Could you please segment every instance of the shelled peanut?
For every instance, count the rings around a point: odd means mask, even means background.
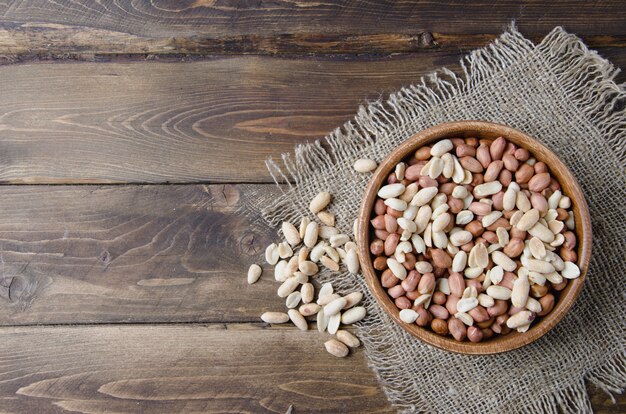
[[[326,210],[332,198],[328,192],[321,192],[311,200],[309,209],[320,221],[322,225],[303,216],[298,227],[289,222],[283,222],[281,228],[285,241],[270,244],[265,251],[265,258],[268,264],[274,265],[274,279],[282,284],[277,288],[277,295],[285,300],[286,312],[266,312],[260,317],[264,322],[274,324],[286,323],[290,321],[299,329],[304,331],[308,330],[308,318],[316,318],[317,328],[320,333],[326,331],[336,337],[324,343],[327,352],[337,357],[348,356],[349,348],[360,347],[360,341],[348,331],[338,329],[342,325],[347,326],[359,321],[366,316],[366,308],[359,305],[364,295],[360,292],[352,292],[342,297],[335,292],[331,283],[324,283],[316,294],[314,284],[309,280],[318,274],[321,266],[336,272],[343,264],[348,272],[355,274],[359,272],[359,264],[356,245],[348,235],[339,233],[335,226],[335,216]],[[248,283],[253,284],[259,280],[263,269],[256,264],[252,264],[248,271]],[[369,162],[361,168],[372,168]]]
[[[568,281],[581,275],[577,263],[575,226],[571,199],[561,192],[561,186],[550,173],[547,165],[535,159],[528,151],[501,137],[494,140],[479,140],[475,138],[445,139],[418,149],[414,155],[400,163],[401,176],[397,175],[398,167],[390,173],[386,184],[379,189],[371,221],[373,237],[370,247],[374,267],[380,275],[381,283],[400,311],[399,316],[404,323],[414,323],[442,335],[449,335],[459,341],[479,342],[515,330],[525,332],[536,318],[550,313]]]

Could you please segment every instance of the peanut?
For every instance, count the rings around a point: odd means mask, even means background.
[[[559,184],[551,175],[547,165],[536,161],[527,149],[518,147],[502,136],[496,139],[454,138],[437,142],[417,150],[414,158],[398,163],[388,176],[386,184],[379,189],[371,222],[376,237],[370,244],[374,268],[380,272],[381,283],[400,310],[401,319],[444,335],[450,334],[458,340],[484,341],[496,334],[503,335],[514,329],[520,332],[528,330],[535,315],[550,312],[554,305],[554,292],[564,288],[569,279],[581,275],[576,263],[576,236],[571,230],[575,224],[571,210],[571,199],[562,195]],[[344,251],[337,252],[343,262],[358,262],[358,257],[346,247]],[[329,259],[311,252],[311,256],[324,263]]]
[[[348,355],[349,351],[348,347],[343,343],[336,339],[330,339],[324,343],[325,348],[327,352],[336,357],[344,357]]]

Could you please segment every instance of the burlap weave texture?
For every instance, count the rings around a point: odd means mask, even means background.
[[[581,185],[591,210],[594,241],[591,264],[581,297],[563,321],[537,342],[512,352],[490,356],[465,356],[446,352],[424,344],[409,335],[386,316],[373,299],[360,275],[324,271],[320,276],[320,281],[332,281],[340,292],[364,291],[368,317],[358,325],[358,335],[364,344],[370,367],[375,371],[391,403],[403,412],[480,413],[536,413],[591,412],[591,407],[585,388],[585,379],[612,393],[622,392],[626,384],[625,322],[626,228],[626,90],[613,81],[617,70],[574,36],[557,27],[539,45],[534,45],[512,27],[488,47],[473,52],[462,61],[463,74],[440,69],[418,84],[404,88],[387,99],[360,108],[355,118],[325,138],[325,147],[320,142],[296,147],[295,155],[284,155],[280,162],[268,161],[268,168],[285,191],[262,212],[269,225],[278,226],[285,219],[296,223],[308,208],[308,203],[320,190],[333,193],[332,211],[342,232],[350,233],[369,175],[356,173],[351,167],[357,158],[371,158],[380,161],[397,145],[418,131],[443,122],[468,119],[494,121],[514,127],[538,139],[554,151],[569,166]]]

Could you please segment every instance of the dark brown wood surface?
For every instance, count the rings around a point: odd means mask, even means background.
[[[617,65],[626,67],[626,9],[622,1],[483,1],[479,2],[383,1],[299,1],[141,0],[132,2],[84,0],[27,0],[0,2],[0,183],[0,267],[0,413],[286,412],[291,404],[294,412],[393,412],[360,350],[344,360],[332,357],[322,349],[326,335],[258,323],[262,311],[283,309],[269,266],[258,284],[248,287],[244,275],[249,264],[260,259],[264,246],[274,238],[274,231],[263,224],[257,213],[243,214],[278,193],[264,167],[264,158],[292,150],[294,144],[315,140],[351,118],[359,105],[407,85],[441,65],[458,69],[457,61],[469,50],[486,45],[514,19],[523,34],[537,42],[556,25],[564,26]],[[598,413],[625,412],[626,399],[621,396],[615,406],[604,393],[590,386],[592,405]]]

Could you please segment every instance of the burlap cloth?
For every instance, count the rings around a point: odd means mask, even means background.
[[[283,155],[281,162],[268,161],[268,166],[283,192],[265,208],[262,215],[271,226],[279,226],[284,219],[296,223],[308,210],[308,202],[321,190],[329,191],[334,197],[330,210],[336,214],[339,230],[350,234],[369,175],[353,172],[352,164],[358,158],[371,158],[380,161],[395,147],[414,133],[442,122],[468,119],[493,121],[514,127],[540,140],[561,157],[578,179],[590,207],[594,235],[592,259],[583,292],[572,310],[552,331],[534,343],[515,351],[493,356],[465,356],[446,352],[427,345],[412,337],[390,320],[376,304],[361,276],[327,271],[319,276],[320,281],[331,281],[343,293],[358,290],[364,292],[368,316],[358,326],[358,334],[365,347],[367,358],[391,403],[402,412],[479,413],[547,413],[592,412],[585,386],[586,379],[609,393],[621,393],[626,383],[625,330],[626,220],[626,110],[626,90],[612,80],[619,70],[585,46],[580,39],[558,27],[536,46],[511,27],[488,47],[473,52],[462,60],[462,75],[441,68],[424,79],[393,94],[384,102],[377,102],[360,108],[354,120],[337,129],[321,142],[296,147],[295,156]]]

